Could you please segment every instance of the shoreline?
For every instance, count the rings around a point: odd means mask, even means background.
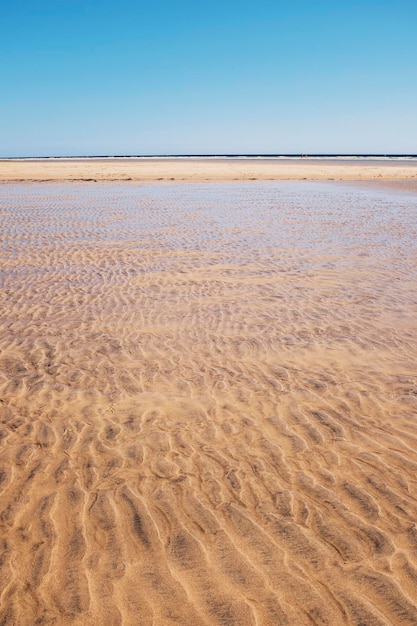
[[[137,158],[49,159],[0,159],[0,183],[47,182],[174,182],[223,182],[305,180],[367,181],[380,182],[417,184],[417,161],[400,160],[384,161],[357,159],[339,161],[334,159],[260,159],[206,158]]]

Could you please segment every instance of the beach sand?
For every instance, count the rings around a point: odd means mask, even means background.
[[[1,263],[0,394],[1,625],[204,626],[417,625],[417,315],[417,216],[415,195],[399,189],[326,182],[252,182],[235,184],[5,184],[0,186]],[[24,163],[1,163],[1,178],[134,177],[144,181],[158,167],[177,178],[180,165]],[[256,164],[237,163],[225,173],[261,177]],[[287,165],[295,177],[305,166],[324,176],[324,165]],[[388,169],[386,165],[372,165],[360,178]],[[405,169],[389,166],[389,176],[404,175]],[[214,180],[220,171],[203,164]]]
[[[183,181],[194,182],[217,181],[277,180],[329,180],[404,181],[417,186],[417,160],[377,160],[355,159],[349,160],[323,159],[265,159],[197,158],[87,158],[83,159],[0,159],[0,181],[119,181],[149,182],[154,181]]]

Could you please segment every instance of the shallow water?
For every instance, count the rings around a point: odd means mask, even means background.
[[[296,249],[305,248],[342,254],[355,246],[371,246],[379,256],[390,254],[390,245],[398,246],[400,252],[408,254],[416,252],[416,195],[391,191],[317,182],[252,183],[203,184],[93,185],[9,185],[1,189],[3,233],[32,244],[64,237],[67,242],[89,241],[93,238],[103,241],[136,241],[141,245],[156,245],[163,248],[205,249],[223,253],[225,243],[235,250],[252,248],[263,250],[273,247]],[[393,230],[401,229],[399,239],[391,237]]]
[[[3,554],[1,565],[3,623],[112,624],[407,624],[417,624],[416,580],[417,448],[417,200],[414,194],[344,184],[303,182],[223,184],[0,185],[1,267],[0,371],[2,460],[0,466]]]

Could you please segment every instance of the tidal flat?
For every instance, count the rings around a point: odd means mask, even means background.
[[[416,625],[417,614],[417,196],[406,189],[321,181],[263,182],[214,183],[21,183],[0,185],[0,429],[0,624],[192,626]]]

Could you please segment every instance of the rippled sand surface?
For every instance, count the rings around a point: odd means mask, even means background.
[[[9,185],[0,187],[1,262],[0,383],[1,624],[147,625],[290,626],[343,624],[368,626],[417,624],[417,288],[417,197],[400,191],[324,183],[254,183],[243,184],[91,185]]]

